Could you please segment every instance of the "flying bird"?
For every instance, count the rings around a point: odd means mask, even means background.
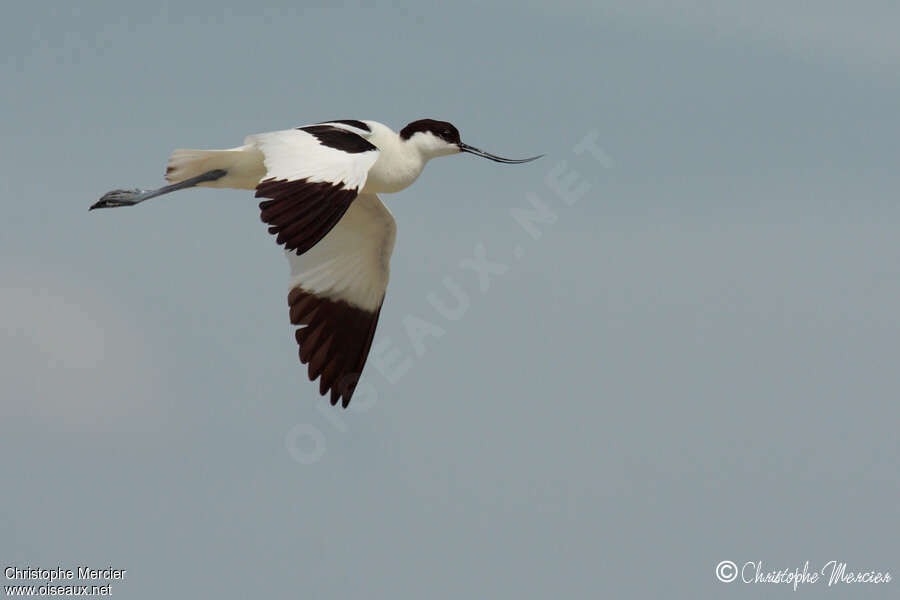
[[[541,157],[506,159],[462,143],[458,129],[448,122],[424,118],[407,124],[398,134],[382,123],[366,120],[335,120],[291,129],[247,136],[242,146],[220,150],[177,149],[170,155],[165,177],[170,184],[153,190],[114,190],[107,193],[89,209],[133,206],[155,197],[191,187],[233,188],[255,190],[263,222],[286,252],[291,272],[288,298],[290,322],[299,327],[295,333],[301,363],[308,364],[309,380],[320,379],[320,395],[330,393],[330,404],[348,406],[370,349],[389,278],[389,261],[395,243],[395,220],[377,194],[398,192],[413,184],[431,158],[465,152],[507,164],[525,163]]]

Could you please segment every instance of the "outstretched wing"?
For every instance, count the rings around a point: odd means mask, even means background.
[[[365,184],[368,172],[379,156],[379,150],[361,135],[363,130],[338,124],[319,124],[287,130],[249,136],[244,143],[258,149],[263,154],[266,173],[256,188],[256,197],[269,199],[260,202],[261,219],[269,225],[269,232],[277,236],[277,243],[298,254],[303,254],[319,242],[339,221]]]
[[[287,251],[291,272],[291,287],[288,297],[291,324],[303,326],[296,331],[300,361],[307,365],[310,381],[320,378],[320,394],[331,393],[330,401],[333,406],[342,398],[343,408],[348,406],[370,349],[389,278],[389,263],[394,244],[396,227],[392,215],[375,194],[361,194],[350,206],[343,217],[319,243],[301,255]]]

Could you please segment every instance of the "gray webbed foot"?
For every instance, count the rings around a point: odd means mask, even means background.
[[[88,209],[107,208],[125,206],[132,206],[144,200],[145,190],[136,189],[128,190],[117,189],[106,193],[95,203]]]

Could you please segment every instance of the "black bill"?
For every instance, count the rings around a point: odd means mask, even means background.
[[[533,161],[545,155],[539,155],[534,157],[522,159],[512,159],[500,157],[481,150],[460,142],[458,145],[461,151],[474,154],[497,162],[509,164],[518,164]]]

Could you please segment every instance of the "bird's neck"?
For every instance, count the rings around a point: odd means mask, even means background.
[[[402,139],[395,133],[383,125],[384,131],[376,127],[369,141],[379,148],[380,152],[379,158],[369,171],[366,183],[363,192],[372,193],[392,193],[400,191],[412,184],[421,173],[428,159],[420,151],[414,144]]]

